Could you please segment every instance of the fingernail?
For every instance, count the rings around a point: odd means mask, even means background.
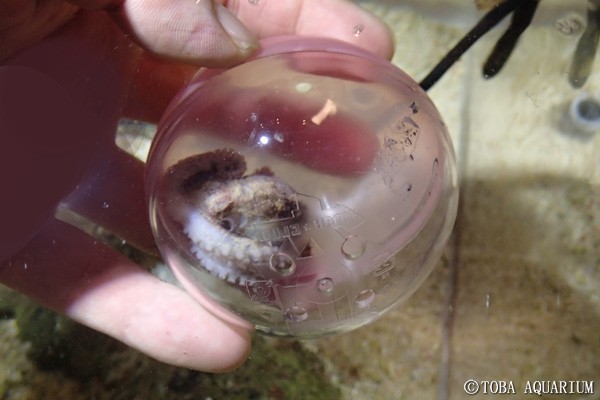
[[[227,32],[233,42],[243,51],[250,51],[259,47],[258,40],[228,9],[219,3],[215,3],[216,16],[223,29]]]

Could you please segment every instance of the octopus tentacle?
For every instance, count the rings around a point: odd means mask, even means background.
[[[278,245],[264,240],[263,225],[282,218],[296,211],[298,207],[295,197],[296,193],[294,189],[274,176],[268,168],[262,168],[245,177],[246,162],[240,154],[232,150],[225,149],[192,156],[178,162],[169,168],[165,177],[172,205],[172,214],[181,225],[184,233],[190,241],[189,251],[199,260],[202,267],[220,278],[236,284],[244,284],[255,277],[257,269],[268,268],[271,256],[279,251]]]
[[[246,164],[244,158],[238,153],[229,149],[221,149],[215,151],[185,158],[169,168],[167,172],[168,182],[172,183],[171,188],[185,195],[188,195],[201,189],[206,182],[214,180],[224,180],[237,179],[242,177],[246,170]]]

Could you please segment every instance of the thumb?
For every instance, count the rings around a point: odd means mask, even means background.
[[[248,57],[259,47],[256,37],[224,6],[211,0],[182,1],[172,0],[127,0],[113,13],[113,17],[147,50],[165,57],[210,67],[231,65]]]

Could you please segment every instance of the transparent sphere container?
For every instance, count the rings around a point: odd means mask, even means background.
[[[184,90],[175,98],[162,119],[148,159],[147,188],[153,230],[162,255],[185,289],[217,317],[270,334],[308,338],[349,331],[375,320],[407,298],[421,285],[441,256],[455,220],[458,196],[454,151],[441,116],[424,91],[411,78],[388,61],[344,43],[326,39],[287,37],[265,42],[261,51],[250,61],[227,70],[201,70]]]

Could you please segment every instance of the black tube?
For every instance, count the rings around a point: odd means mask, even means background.
[[[425,90],[430,89],[465,52],[479,39],[501,21],[519,5],[524,0],[506,0],[489,11],[442,59],[420,83],[420,86]]]
[[[512,17],[511,22],[505,33],[499,39],[484,65],[483,70],[483,77],[490,78],[496,75],[502,68],[512,53],[521,35],[527,28],[530,25],[540,0],[522,0],[515,10]]]
[[[591,73],[592,68],[597,51],[600,37],[600,0],[588,0],[587,13],[587,26],[579,41],[574,54],[571,64],[568,77],[570,84],[575,88],[579,88],[583,86]]]

